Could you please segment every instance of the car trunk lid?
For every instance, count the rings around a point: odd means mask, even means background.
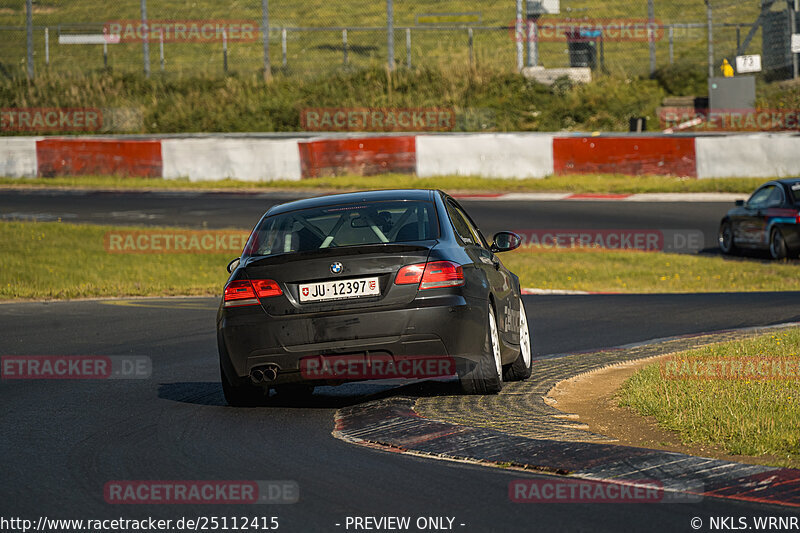
[[[396,285],[393,280],[402,266],[426,262],[431,248],[437,241],[423,241],[415,243],[391,243],[354,247],[346,247],[282,254],[262,258],[256,257],[249,259],[245,267],[245,274],[250,280],[266,279],[275,280],[284,292],[281,296],[260,299],[263,309],[270,316],[300,315],[362,309],[367,310],[379,307],[402,306],[412,301],[417,295],[418,285]],[[336,286],[327,285],[323,301],[307,301],[308,297],[321,292],[317,287],[330,282],[336,282]],[[377,282],[376,294],[361,295],[364,291],[370,294],[370,282]],[[303,297],[301,290],[304,286],[307,290]]]

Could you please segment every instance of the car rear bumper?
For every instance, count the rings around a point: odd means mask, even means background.
[[[278,378],[270,383],[275,385],[312,381],[316,382],[345,381],[399,377],[426,377],[425,372],[439,372],[451,364],[458,368],[472,365],[482,357],[486,335],[486,311],[488,302],[484,300],[471,300],[455,293],[415,300],[408,307],[384,310],[361,310],[313,316],[295,315],[283,317],[266,317],[259,307],[248,310],[222,310],[219,315],[218,330],[221,358],[230,378],[249,379],[252,370],[269,366],[278,367]],[[436,359],[437,365],[405,364],[419,359]],[[414,375],[393,375],[390,370],[404,366]],[[320,366],[327,368],[329,372],[318,372]],[[379,374],[381,368],[388,371],[384,377]]]

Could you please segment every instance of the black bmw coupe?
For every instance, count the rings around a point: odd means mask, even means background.
[[[721,251],[726,254],[732,254],[742,249],[767,250],[773,259],[782,259],[800,254],[800,177],[767,182],[757,189],[746,202],[741,200],[736,202],[736,207],[730,210],[721,221],[719,232],[719,243]]]
[[[232,261],[217,319],[218,345],[224,397],[231,406],[259,405],[273,388],[278,394],[304,395],[313,392],[315,386],[370,379],[458,377],[466,393],[489,394],[500,391],[503,381],[527,379],[531,373],[531,340],[518,277],[505,268],[497,254],[518,248],[521,238],[512,232],[499,232],[490,244],[457,200],[438,190],[390,190],[341,194],[301,200],[272,207],[256,225],[240,258]]]

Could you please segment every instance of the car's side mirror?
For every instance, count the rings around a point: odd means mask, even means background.
[[[745,201],[743,200],[736,200],[735,202],[735,206],[740,207],[744,206],[745,205]]]
[[[238,267],[240,262],[240,258],[234,258],[227,266],[227,270],[230,274],[231,273]]]
[[[496,253],[505,252],[514,250],[520,247],[522,240],[518,234],[506,231],[502,231],[494,235],[493,240],[494,241],[491,247],[491,252]]]

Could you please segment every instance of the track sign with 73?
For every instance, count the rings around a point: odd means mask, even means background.
[[[761,72],[762,68],[761,63],[761,55],[743,55],[736,57],[736,72],[740,74],[747,73]]]

